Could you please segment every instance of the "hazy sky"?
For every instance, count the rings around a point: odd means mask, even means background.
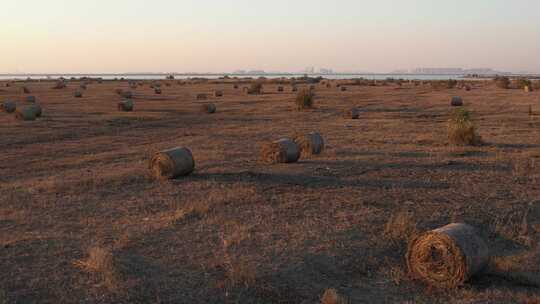
[[[185,0],[2,0],[0,4],[0,72],[132,72],[141,71],[164,72],[218,72],[239,69],[263,69],[269,71],[297,71],[309,66],[333,68],[338,71],[357,70],[381,72],[419,67],[490,67],[503,70],[540,72],[540,0],[333,0],[274,0],[270,1],[250,0]]]

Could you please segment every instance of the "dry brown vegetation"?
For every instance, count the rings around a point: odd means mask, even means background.
[[[317,84],[317,106],[310,111],[290,111],[297,95],[287,90],[277,93],[278,84],[288,88],[290,84],[264,83],[264,94],[246,95],[232,87],[234,83],[249,87],[249,81],[230,80],[174,82],[157,97],[148,81],[132,90],[128,81],[89,81],[82,101],[72,96],[80,81],[66,81],[67,89],[53,91],[54,82],[24,82],[43,108],[42,118],[31,121],[16,121],[14,113],[0,113],[0,303],[337,303],[539,303],[540,291],[533,283],[540,271],[540,135],[540,117],[528,113],[529,104],[538,107],[540,91],[502,90],[489,81],[470,81],[471,90],[434,88],[427,82],[395,84],[378,81],[349,81],[347,93]],[[417,234],[452,222],[466,222],[477,228],[488,245],[499,273],[487,273],[473,278],[460,288],[440,291],[410,279],[404,261],[408,240]],[[267,164],[260,161],[260,146],[273,140],[315,130],[324,135],[325,149],[321,155],[292,164]],[[193,174],[164,182],[151,177],[147,164],[154,153],[175,147],[190,147],[197,165]],[[455,146],[448,143],[451,96],[462,96],[485,143],[480,146]],[[0,102],[15,100],[17,108],[29,106],[21,91],[22,83],[13,82],[9,88],[0,83]],[[124,99],[114,92],[116,88],[132,92],[136,106],[132,112],[117,111],[117,103]],[[204,91],[220,110],[212,115],[201,115],[197,94]],[[361,109],[361,120],[344,119],[343,111],[353,108]],[[311,84],[298,80],[295,84],[301,91]],[[210,92],[222,90],[224,96],[216,100]]]

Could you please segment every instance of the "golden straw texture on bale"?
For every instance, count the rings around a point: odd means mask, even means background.
[[[28,121],[35,120],[36,118],[36,114],[35,109],[31,106],[21,108],[19,107],[16,111],[15,117],[20,120]]]
[[[321,153],[324,149],[324,141],[322,137],[318,132],[313,132],[303,135],[299,134],[294,137],[294,141],[296,142],[299,147],[301,156],[304,157],[308,157],[312,155],[317,155]]]
[[[170,179],[191,174],[196,166],[191,152],[188,148],[180,147],[162,151],[155,154],[150,161],[149,167],[153,176],[159,179]]]
[[[290,163],[297,162],[300,157],[300,151],[299,147],[292,139],[285,138],[263,145],[261,152],[261,156],[262,160],[268,163]]]
[[[118,103],[117,106],[119,111],[124,111],[128,112],[133,110],[134,105],[132,100],[125,100],[123,101]]]
[[[206,103],[201,105],[201,111],[206,113],[210,113],[211,114],[216,112],[216,108],[215,104],[211,103]]]
[[[3,111],[9,113],[13,113],[16,109],[16,103],[12,101],[6,101],[1,104],[0,105],[0,111]]]
[[[417,237],[410,242],[406,258],[409,271],[413,278],[423,281],[431,286],[439,288],[454,288],[462,285],[474,275],[480,272],[487,264],[489,260],[489,254],[488,247],[478,235],[474,228],[466,224],[460,223],[454,223],[425,233]]]

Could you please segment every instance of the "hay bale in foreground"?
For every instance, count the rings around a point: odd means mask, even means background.
[[[296,142],[288,138],[284,138],[279,140],[271,142],[264,145],[261,150],[261,157],[264,162],[271,163],[290,163],[297,162],[300,157],[300,149]]]
[[[301,157],[308,157],[312,155],[317,155],[321,153],[324,149],[324,141],[322,137],[318,132],[313,132],[303,135],[299,134],[295,136],[293,140],[296,142],[299,147],[300,151]]]
[[[12,101],[6,101],[1,104],[0,105],[0,111],[6,112],[7,113],[11,113],[15,112],[16,108],[16,103]]]
[[[489,258],[489,251],[487,246],[484,242],[477,234],[474,228],[466,224],[460,223],[454,223],[443,227],[430,231],[419,236],[412,240],[409,245],[406,257],[407,265],[410,273],[413,278],[423,281],[431,286],[442,288],[454,288],[462,285],[474,275],[480,272],[488,264]]]
[[[155,154],[150,161],[149,168],[153,176],[159,179],[172,179],[181,176],[185,176],[191,174],[196,166],[191,152],[188,148],[182,147],[177,147],[172,149],[162,151]]]
[[[28,96],[25,98],[26,102],[33,103],[37,102],[36,101],[36,97],[31,95],[29,96]]]
[[[117,107],[119,111],[129,112],[133,111],[134,104],[132,100],[129,99],[125,99],[127,100],[122,101],[117,104]]]
[[[215,104],[211,103],[206,103],[201,105],[201,110],[202,112],[211,114],[216,112],[216,108]]]
[[[83,93],[80,91],[75,91],[74,96],[76,98],[81,98],[83,97]]]
[[[18,108],[15,115],[16,119],[26,121],[32,121],[36,119],[36,109],[32,106],[25,106],[27,107]]]
[[[461,97],[457,96],[453,97],[452,96],[451,102],[451,106],[463,106],[463,99]]]
[[[358,119],[359,117],[360,112],[359,111],[357,108],[353,108],[346,110],[344,113],[344,118],[349,119]]]

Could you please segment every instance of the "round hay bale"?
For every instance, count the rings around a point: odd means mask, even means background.
[[[84,83],[80,85],[80,89],[85,90],[87,89],[87,84]]]
[[[116,89],[115,92],[122,97],[128,99],[132,98],[133,96],[132,92],[127,90],[120,89]]]
[[[340,86],[340,90],[343,91],[347,91],[347,87],[343,86]]]
[[[154,90],[155,94],[162,94],[162,90],[159,88],[155,88]]]
[[[38,104],[34,104],[29,106],[31,108],[35,111],[35,116],[37,117],[41,117],[42,115],[42,107]]]
[[[222,97],[223,95],[223,91],[217,90],[215,91],[214,92],[214,97]]]
[[[297,92],[298,91],[298,87],[294,85],[293,87],[292,85],[292,92]]]
[[[29,89],[25,86],[23,86],[22,89],[24,94],[30,94],[31,93]]]
[[[236,83],[234,86],[233,84],[233,89],[238,89],[239,87]]]
[[[478,236],[474,228],[466,224],[460,223],[453,223],[446,226],[427,232],[415,238],[410,242],[406,256],[407,265],[411,276],[415,279],[423,281],[431,286],[442,288],[454,288],[462,285],[474,275],[480,272],[488,264],[489,258],[489,251],[487,246],[483,240]]]
[[[294,140],[297,144],[299,146],[301,157],[308,157],[312,155],[317,155],[321,153],[324,149],[324,142],[323,138],[318,132],[313,132],[303,135],[295,135]]]
[[[284,87],[282,86],[278,86],[277,91],[280,92],[284,92]]]
[[[32,107],[34,106],[25,106],[27,107],[17,108],[15,116],[16,118],[17,119],[25,121],[32,121],[36,119],[36,110]]]
[[[195,165],[194,159],[191,152],[188,148],[181,147],[177,147],[172,149],[162,151],[155,154],[150,161],[149,168],[153,176],[159,179],[173,179],[180,176],[185,176],[190,174],[194,171]]]
[[[261,150],[261,157],[264,162],[271,163],[290,163],[297,162],[300,157],[300,149],[298,145],[292,139],[284,138],[279,140],[268,143],[263,146]]]
[[[129,112],[133,111],[134,104],[132,100],[129,99],[125,99],[127,100],[122,101],[117,104],[117,107],[119,111]]]
[[[2,111],[8,113],[13,113],[16,109],[16,103],[12,101],[6,101],[0,104],[0,111]]]
[[[532,86],[526,86],[525,85],[524,90],[526,93],[533,92],[534,90]]]
[[[36,97],[32,95],[28,96],[27,95],[25,99],[27,101],[25,102],[34,103],[36,102]]]
[[[202,112],[206,113],[210,113],[211,114],[216,112],[216,108],[215,104],[211,103],[204,103],[206,104],[202,104],[201,107]]]
[[[54,85],[53,89],[62,89],[66,87],[66,85],[64,81],[62,80],[58,80],[57,82],[56,80],[55,87]]]
[[[83,97],[83,93],[80,91],[75,91],[74,96],[76,98],[81,98]]]
[[[465,85],[464,88],[466,91],[470,91],[471,90],[471,86],[469,85]]]
[[[248,95],[249,93],[249,88],[247,87],[243,87],[242,90],[243,94],[244,94]]]
[[[463,106],[463,99],[461,97],[457,96],[456,96],[452,98],[451,102],[451,106]]]
[[[347,110],[344,112],[344,118],[351,119],[359,119],[359,115],[360,113],[359,109],[356,108],[352,108]]]
[[[208,98],[207,95],[208,94],[200,93],[198,95],[197,93],[196,99],[199,100],[206,100]]]

